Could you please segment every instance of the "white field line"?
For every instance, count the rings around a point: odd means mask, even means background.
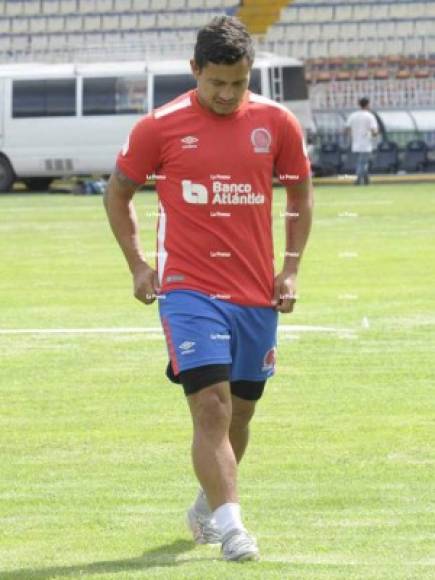
[[[97,327],[95,328],[59,328],[55,329],[51,328],[34,329],[0,329],[0,335],[43,334],[41,335],[62,334],[156,334],[159,338],[163,338],[163,333],[161,327],[117,327],[111,328]],[[343,334],[352,334],[356,331],[350,328],[338,328],[322,326],[300,325],[278,325],[278,332],[283,334],[303,332]]]

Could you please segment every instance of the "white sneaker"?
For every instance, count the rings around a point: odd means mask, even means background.
[[[200,544],[218,544],[222,542],[222,536],[212,515],[207,516],[196,511],[193,505],[187,512],[186,523],[192,533],[195,543]]]
[[[255,539],[250,536],[245,530],[234,529],[227,533],[222,540],[222,547],[221,549],[224,560],[231,561],[250,561],[259,559],[259,551]]]

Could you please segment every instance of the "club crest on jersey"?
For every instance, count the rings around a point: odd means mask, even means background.
[[[270,133],[267,129],[263,128],[257,128],[252,131],[251,136],[251,142],[256,153],[270,153],[270,147],[272,140]]]
[[[197,148],[199,139],[197,137],[190,135],[180,139],[182,144],[182,149],[190,149]]]
[[[263,362],[262,371],[273,371],[275,370],[276,360],[276,347],[273,347],[267,351],[264,357]]]

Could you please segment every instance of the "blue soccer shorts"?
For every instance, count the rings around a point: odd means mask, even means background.
[[[164,294],[159,301],[160,316],[166,340],[172,368],[175,375],[187,370],[208,365],[230,365],[230,381],[264,381],[275,373],[277,323],[278,314],[272,307],[258,307],[244,306],[213,298],[203,293],[190,290],[175,290]]]

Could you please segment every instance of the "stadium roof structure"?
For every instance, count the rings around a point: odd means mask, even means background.
[[[186,73],[190,72],[190,66],[189,59],[181,59],[155,59],[128,61],[69,63],[34,63],[3,64],[0,70],[0,77],[31,78],[69,76],[73,74],[81,74],[85,75],[107,73],[117,73],[121,70],[126,75],[149,71],[155,73],[165,74]],[[260,67],[265,66],[301,66],[303,62],[294,58],[265,52],[256,54],[254,66]]]

